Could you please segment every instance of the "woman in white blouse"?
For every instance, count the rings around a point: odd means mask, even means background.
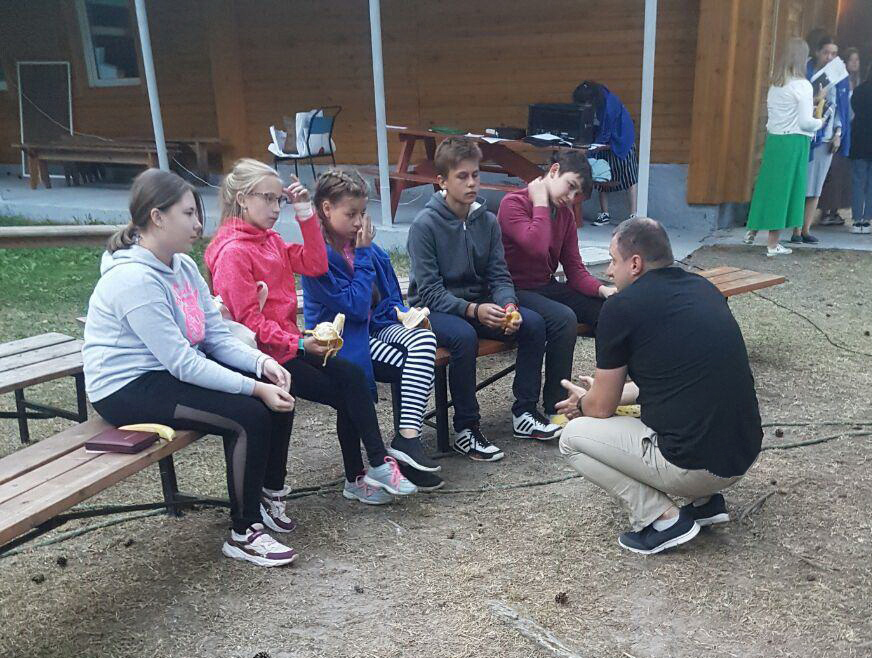
[[[803,39],[793,38],[788,41],[771,83],[767,98],[768,117],[767,134],[761,166],[752,198],[745,242],[752,245],[758,230],[769,230],[767,256],[789,254],[793,252],[779,243],[780,230],[802,227],[805,206],[806,186],[810,140],[823,123],[822,119],[813,117],[813,95],[812,86],[805,76],[808,46]]]

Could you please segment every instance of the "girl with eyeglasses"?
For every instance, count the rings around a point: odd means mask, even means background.
[[[314,211],[307,189],[295,178],[285,189],[276,170],[256,160],[243,159],[236,162],[221,184],[221,226],[204,254],[212,276],[214,293],[219,294],[234,320],[243,324],[254,332],[259,350],[274,358],[288,370],[292,379],[291,392],[299,398],[331,406],[337,410],[337,432],[343,456],[346,479],[343,496],[369,504],[383,504],[391,501],[391,495],[409,495],[418,489],[403,476],[394,457],[387,455],[367,380],[362,369],[340,355],[325,359],[329,347],[320,344],[311,336],[305,337],[297,323],[298,301],[295,289],[295,275],[319,277],[328,271],[327,253],[320,222]],[[278,220],[282,204],[291,201],[304,243],[286,243],[273,228]],[[283,492],[275,492],[276,511],[284,512]],[[364,470],[360,451],[362,442],[371,468]],[[257,291],[264,283],[267,291],[265,303],[261,306]]]

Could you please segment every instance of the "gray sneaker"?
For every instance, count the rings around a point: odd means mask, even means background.
[[[397,462],[393,457],[387,456],[383,464],[377,467],[370,467],[363,478],[365,483],[373,487],[377,487],[386,490],[389,494],[398,495],[408,495],[417,493],[417,487],[408,480],[400,471]]]
[[[381,488],[371,486],[364,481],[364,476],[358,476],[355,482],[349,482],[346,480],[343,491],[343,497],[352,500],[357,500],[365,504],[374,505],[381,505],[389,503],[393,500],[392,496]]]

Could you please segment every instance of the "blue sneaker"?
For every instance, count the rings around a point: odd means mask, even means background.
[[[646,555],[655,554],[667,549],[675,547],[691,540],[698,534],[700,527],[689,512],[682,508],[679,512],[678,520],[670,527],[662,531],[655,530],[653,523],[637,532],[626,532],[621,534],[618,541],[621,546],[633,552]]]
[[[692,502],[682,507],[681,510],[687,510],[700,527],[704,527],[730,521],[730,517],[727,511],[725,501],[722,494],[718,493],[711,496],[709,501],[705,504],[700,506],[694,506]]]
[[[370,505],[383,505],[389,503],[394,499],[389,493],[380,488],[367,484],[364,480],[364,475],[356,477],[355,483],[346,481],[343,490],[343,497],[350,500],[357,500],[362,503]]]

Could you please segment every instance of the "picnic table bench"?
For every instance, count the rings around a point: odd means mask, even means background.
[[[80,422],[87,420],[87,405],[84,386],[82,351],[82,341],[63,334],[52,332],[0,344],[0,394],[14,392],[16,412],[0,411],[0,418],[17,418],[21,443],[28,443],[30,439],[28,424],[28,419],[43,419],[59,417]],[[33,402],[25,398],[25,389],[31,386],[71,375],[75,380],[77,403],[77,411],[73,412]]]
[[[91,516],[94,512],[86,510],[63,515],[65,511],[113,485],[155,463],[159,465],[165,508],[169,514],[178,515],[181,507],[190,504],[193,498],[179,493],[172,455],[204,435],[199,431],[178,431],[172,441],[161,440],[141,452],[133,454],[87,452],[84,444],[110,426],[98,417],[72,427],[0,459],[0,554],[72,519]],[[112,511],[127,511],[155,508],[154,503],[117,507]],[[201,501],[197,504],[209,503],[224,504],[224,501]]]

